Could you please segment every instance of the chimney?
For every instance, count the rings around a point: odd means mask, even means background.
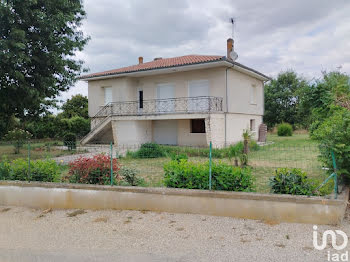
[[[227,59],[232,60],[231,53],[234,49],[234,40],[232,38],[228,38],[230,39],[227,39]]]
[[[163,58],[161,57],[158,57],[154,58],[154,61],[161,60]]]
[[[143,57],[141,56],[137,59],[139,60],[139,64],[142,64],[143,62]]]

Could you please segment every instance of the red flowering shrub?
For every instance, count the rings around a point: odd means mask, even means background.
[[[81,157],[69,163],[69,172],[66,178],[70,183],[98,184],[105,185],[110,183],[110,166],[111,162],[110,160],[110,156],[104,154],[100,154],[92,157]],[[120,169],[118,161],[115,157],[113,160],[113,168],[114,182],[119,181],[118,169]]]

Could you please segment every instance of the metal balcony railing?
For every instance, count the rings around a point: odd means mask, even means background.
[[[221,112],[223,99],[221,97],[200,96],[196,97],[191,97],[175,98],[163,99],[143,100],[142,102],[138,101],[116,102],[112,102],[101,108],[95,116],[95,117],[120,116],[154,115],[162,114],[195,113],[200,113]]]

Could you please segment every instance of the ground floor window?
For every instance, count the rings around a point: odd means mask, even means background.
[[[205,120],[203,119],[191,119],[191,133],[205,133]]]
[[[250,119],[250,131],[255,131],[255,119]]]

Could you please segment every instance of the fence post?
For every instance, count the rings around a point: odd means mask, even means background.
[[[212,143],[210,140],[209,153],[209,190],[213,189],[212,188]]]
[[[337,168],[335,155],[333,149],[331,152],[332,159],[334,171],[333,175],[334,173],[333,179],[334,177],[334,187],[335,199],[337,199],[338,193],[338,185],[337,172]]]
[[[31,165],[30,160],[30,152],[31,150],[30,145],[30,141],[28,141],[28,181],[30,181],[31,168],[30,165]]]
[[[113,149],[112,142],[110,142],[110,181],[112,187],[113,185]]]

